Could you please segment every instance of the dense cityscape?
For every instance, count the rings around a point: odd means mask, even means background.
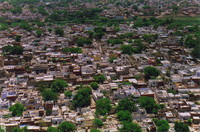
[[[0,132],[200,132],[200,18],[200,0],[0,0]]]

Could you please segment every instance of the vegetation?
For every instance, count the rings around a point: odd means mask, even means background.
[[[26,126],[22,128],[16,127],[15,126],[12,130],[12,132],[29,132],[27,128],[27,126]],[[2,130],[2,132],[3,132],[3,131]]]
[[[48,126],[47,132],[59,132],[58,128],[50,126],[49,128]]]
[[[135,103],[130,99],[129,98],[125,98],[125,99],[120,100],[120,102],[119,102],[117,107],[117,111],[125,111],[126,110],[130,112],[134,112],[136,109]]]
[[[58,27],[55,29],[55,34],[60,36],[61,37],[65,36],[64,35],[64,30],[62,28]]]
[[[51,85],[51,87],[52,91],[57,92],[64,92],[64,89],[69,86],[68,85],[64,80],[61,79],[58,79],[54,80],[54,81]]]
[[[58,127],[59,131],[64,132],[71,132],[75,130],[76,128],[76,127],[73,123],[65,121],[61,123]]]
[[[112,108],[111,105],[111,101],[107,98],[101,98],[103,99],[99,99],[96,103],[96,113],[100,115],[105,115],[110,112],[111,108]]]
[[[189,128],[188,125],[182,122],[175,122],[175,127],[174,125],[175,132],[189,132]]]
[[[110,63],[114,63],[112,62],[117,59],[117,57],[110,57],[109,60]]]
[[[109,39],[108,42],[109,44],[114,45],[119,44],[123,44],[123,40],[122,39],[118,39],[117,38],[113,39]]]
[[[21,36],[19,35],[18,34],[15,38],[16,43],[17,42],[20,42],[21,40]]]
[[[98,83],[96,82],[92,82],[91,81],[90,86],[93,90],[97,90],[99,87]]]
[[[23,51],[23,47],[21,46],[13,45],[15,46],[7,45],[9,46],[4,46],[3,48],[3,52],[9,55],[22,55],[24,50]]]
[[[167,132],[168,131],[170,127],[168,121],[164,120],[153,119],[153,120],[157,127],[157,131],[160,132]]]
[[[130,45],[123,45],[121,46],[122,54],[126,54],[131,55],[134,51],[133,47]]]
[[[104,125],[102,121],[102,120],[95,118],[97,119],[94,119],[93,124],[95,127],[99,127],[98,128],[103,126]]]
[[[13,117],[18,116],[22,116],[24,109],[25,111],[24,105],[20,104],[21,103],[17,103],[13,105],[9,108],[10,113],[11,112],[12,112],[12,116],[15,116]]]
[[[80,108],[89,106],[91,102],[91,95],[90,97],[91,93],[91,89],[87,87],[82,87],[84,88],[79,89],[76,95],[74,96],[73,101],[74,102],[72,102],[74,107],[76,108]]]
[[[146,109],[147,113],[157,113],[157,112],[160,108],[158,104],[156,104],[156,101],[151,97],[150,97],[143,96],[139,98],[139,102],[140,106]]]
[[[77,47],[73,47],[71,48],[63,48],[63,52],[66,53],[82,53],[82,48]]]
[[[142,36],[145,41],[149,43],[154,42],[158,39],[158,35],[156,34],[146,34]]]
[[[148,66],[144,68],[144,72],[146,80],[147,79],[149,79],[158,77],[160,75],[160,71],[154,67],[150,66]]]
[[[117,114],[117,119],[118,117],[119,121],[126,121],[131,122],[132,121],[132,117],[130,112],[128,111],[119,111]]]
[[[103,83],[106,79],[107,78],[103,75],[102,74],[94,76],[95,81],[99,83]]]
[[[83,47],[85,45],[91,45],[92,44],[92,40],[87,38],[83,38],[81,37],[77,39],[76,42],[79,47]]]
[[[105,115],[110,112],[111,108],[112,108],[110,99],[106,98],[101,98],[103,99],[99,99],[96,104],[96,113],[100,115]]]
[[[58,97],[58,94],[51,90],[45,90],[42,92],[42,96],[44,100],[45,101],[57,101]]]
[[[140,126],[138,124],[130,122],[123,122],[122,125],[123,125],[121,129],[120,128],[120,132],[142,132],[142,130]]]
[[[64,95],[65,93],[65,97],[70,98],[71,98],[72,94],[73,93],[69,91],[65,91]]]
[[[95,129],[91,129],[90,132],[102,132],[99,130]]]

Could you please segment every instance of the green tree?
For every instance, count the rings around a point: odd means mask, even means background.
[[[160,71],[154,67],[150,66],[148,66],[144,68],[144,72],[146,79],[155,78],[159,76],[160,75]]]
[[[57,27],[55,30],[55,34],[60,36],[61,37],[65,36],[64,35],[64,30],[61,28]]]
[[[12,116],[15,116],[13,117],[18,116],[22,116],[24,109],[25,111],[24,105],[20,104],[21,103],[17,103],[13,105],[9,108],[9,112],[10,110],[12,112]]]
[[[99,127],[98,128],[103,126],[104,125],[102,121],[102,120],[95,118],[97,119],[94,119],[93,124],[95,127]]]
[[[194,46],[196,47],[192,50],[191,55],[195,58],[200,58],[200,52],[199,48],[200,50],[200,45],[196,45],[198,46]]]
[[[117,108],[117,111],[125,111],[126,110],[130,112],[134,112],[136,109],[136,107],[134,101],[130,100],[132,99],[126,98],[121,100],[120,99],[120,103],[119,101]]]
[[[49,128],[48,126],[47,132],[59,132],[58,128],[50,126]]]
[[[50,116],[52,114],[52,110],[51,109],[47,109],[46,112],[46,116]]]
[[[157,107],[156,101],[151,97],[149,97],[143,96],[139,98],[139,102],[140,106],[146,109],[147,113],[152,113],[157,111],[158,110]]]
[[[73,47],[71,48],[63,48],[63,52],[66,53],[82,53],[82,48],[77,47]]]
[[[153,120],[156,125],[158,130],[156,131],[161,132],[167,132],[168,131],[170,127],[168,121],[164,120],[153,119]]]
[[[15,38],[16,43],[17,42],[21,42],[21,36],[19,35],[18,34]]]
[[[123,45],[121,46],[122,54],[126,54],[131,55],[133,53],[133,49],[131,45]]]
[[[106,79],[107,78],[103,75],[102,74],[94,76],[95,81],[99,83],[103,83]]]
[[[149,43],[154,42],[158,39],[158,35],[156,34],[145,34],[144,36],[143,34],[143,39],[147,42]]]
[[[42,15],[47,16],[48,14],[48,12],[46,11],[44,6],[39,6],[38,9],[38,13]]]
[[[91,129],[90,132],[102,132],[99,130],[95,129]]]
[[[108,43],[114,45],[119,44],[123,44],[123,40],[121,39],[116,38],[114,39],[110,39],[109,38]]]
[[[71,132],[75,130],[76,128],[76,127],[73,123],[65,121],[61,123],[58,127],[58,129],[62,132]]]
[[[12,130],[12,132],[23,132],[23,129],[21,129],[18,127],[14,127]]]
[[[84,88],[79,89],[77,93],[74,97],[72,103],[75,108],[82,107],[80,108],[85,107],[86,107],[90,105],[91,101],[91,95],[90,97],[91,93],[91,88],[86,87],[82,87]]]
[[[131,122],[132,121],[132,117],[130,112],[128,111],[119,111],[117,114],[117,119],[118,117],[119,121],[126,121]]]
[[[120,128],[120,132],[142,132],[142,130],[140,126],[138,124],[130,122],[123,122],[123,124],[121,125],[123,125],[121,129]]]
[[[43,36],[42,35],[42,30],[37,30],[36,32],[36,36],[39,37]]]
[[[189,128],[188,125],[182,122],[175,122],[175,127],[174,125],[175,132],[189,132]]]
[[[111,108],[112,108],[111,103],[111,101],[107,98],[101,98],[103,99],[99,99],[96,103],[96,113],[101,115],[105,115],[110,112]]]
[[[54,100],[52,101],[57,101],[58,97],[58,94],[54,92],[51,90],[45,90],[42,92],[42,96],[44,100],[45,101],[49,101]]]
[[[5,130],[4,129],[0,127],[0,132],[5,132]]]
[[[92,40],[87,38],[83,38],[81,37],[77,39],[76,42],[78,46],[82,47],[86,44],[87,45],[91,45],[92,44]]]
[[[90,86],[93,90],[97,90],[99,87],[98,83],[96,82],[92,82],[91,81]]]
[[[64,95],[65,93],[65,97],[71,98],[72,94],[73,93],[69,91],[65,91]]]
[[[53,29],[52,28],[48,28],[48,32],[51,33]]]
[[[11,55],[22,55],[24,50],[22,46],[18,46],[16,45],[12,46],[8,45],[9,46],[4,46],[3,48],[3,52],[8,54]]]
[[[57,79],[55,80],[54,81],[51,85],[51,89],[55,92],[64,92],[64,89],[69,86],[67,85],[69,84],[65,83],[67,82],[61,79]]]
[[[20,26],[19,27],[27,31],[31,32],[32,31],[32,27],[29,23],[25,22],[20,23]]]
[[[94,29],[94,33],[92,35],[93,38],[97,39],[101,39],[104,34],[105,36],[106,29],[102,27],[97,27],[95,28]]]

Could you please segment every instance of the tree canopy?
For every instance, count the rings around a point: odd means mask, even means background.
[[[64,92],[64,89],[69,86],[68,85],[64,80],[61,79],[58,79],[54,80],[54,81],[51,85],[51,89],[55,92]]]
[[[91,95],[90,97],[91,93],[91,88],[86,87],[82,87],[84,88],[79,89],[77,93],[74,97],[72,102],[74,107],[76,108],[81,107],[86,107],[90,105],[91,101]]]
[[[156,113],[158,111],[159,107],[159,105],[157,105],[155,100],[153,99],[155,98],[144,96],[143,96],[139,98],[139,102],[140,106],[146,109],[147,113]]]
[[[63,37],[64,35],[64,30],[62,28],[58,27],[55,29],[55,34],[60,36]]]
[[[71,98],[72,94],[73,93],[69,91],[65,91],[64,95],[65,93],[65,97]]]
[[[175,127],[174,125],[175,132],[189,132],[189,128],[188,125],[182,122],[175,122]]]
[[[160,71],[154,67],[150,66],[148,66],[144,68],[144,72],[145,76],[146,79],[155,78],[159,76],[160,75]]]
[[[117,114],[117,118],[120,120],[118,121],[126,121],[131,122],[132,121],[132,117],[130,112],[129,111],[121,110],[123,111],[119,111]]]
[[[121,124],[123,125],[122,128],[121,127],[120,132],[142,132],[142,131],[141,127],[137,124],[136,123],[128,122],[126,122],[126,121]]]
[[[97,118],[95,120],[94,118],[93,124],[95,127],[99,127],[98,128],[103,126],[104,125],[102,121],[103,120],[101,120]]]
[[[126,110],[130,112],[134,112],[136,109],[136,107],[134,101],[130,100],[132,99],[126,98],[121,100],[120,99],[120,103],[119,101],[117,108],[117,111],[125,111]]]
[[[153,119],[153,120],[155,123],[157,127],[157,131],[160,132],[167,132],[168,131],[170,127],[168,121],[164,120]]]
[[[71,132],[75,130],[76,128],[76,127],[73,123],[66,121],[62,122],[58,127],[58,129],[62,132]]]
[[[24,50],[22,46],[14,45],[15,46],[7,45],[9,46],[4,46],[3,48],[3,52],[10,55],[22,55]]]
[[[58,98],[58,94],[54,92],[51,90],[45,90],[42,92],[42,96],[45,102],[46,101],[51,101],[54,100],[52,101],[57,101]]]
[[[112,108],[111,105],[111,101],[107,98],[101,98],[103,99],[99,99],[96,103],[96,113],[101,115],[105,115],[110,112],[111,108]]]
[[[24,105],[20,104],[21,103],[17,103],[13,105],[9,108],[9,112],[10,110],[12,112],[12,116],[15,116],[13,117],[18,116],[22,116],[24,109],[25,111]]]
[[[99,87],[98,83],[96,82],[92,82],[91,81],[90,86],[93,90],[97,90]]]
[[[92,44],[92,40],[91,39],[79,37],[76,41],[76,42],[79,47],[83,47],[85,45],[91,45]]]
[[[123,45],[121,46],[122,54],[126,54],[131,55],[134,51],[133,47],[130,45]]]
[[[94,76],[95,81],[99,83],[103,83],[106,79],[107,78],[103,75],[102,74]]]
[[[48,126],[47,132],[59,132],[58,128],[50,126],[49,128]]]

